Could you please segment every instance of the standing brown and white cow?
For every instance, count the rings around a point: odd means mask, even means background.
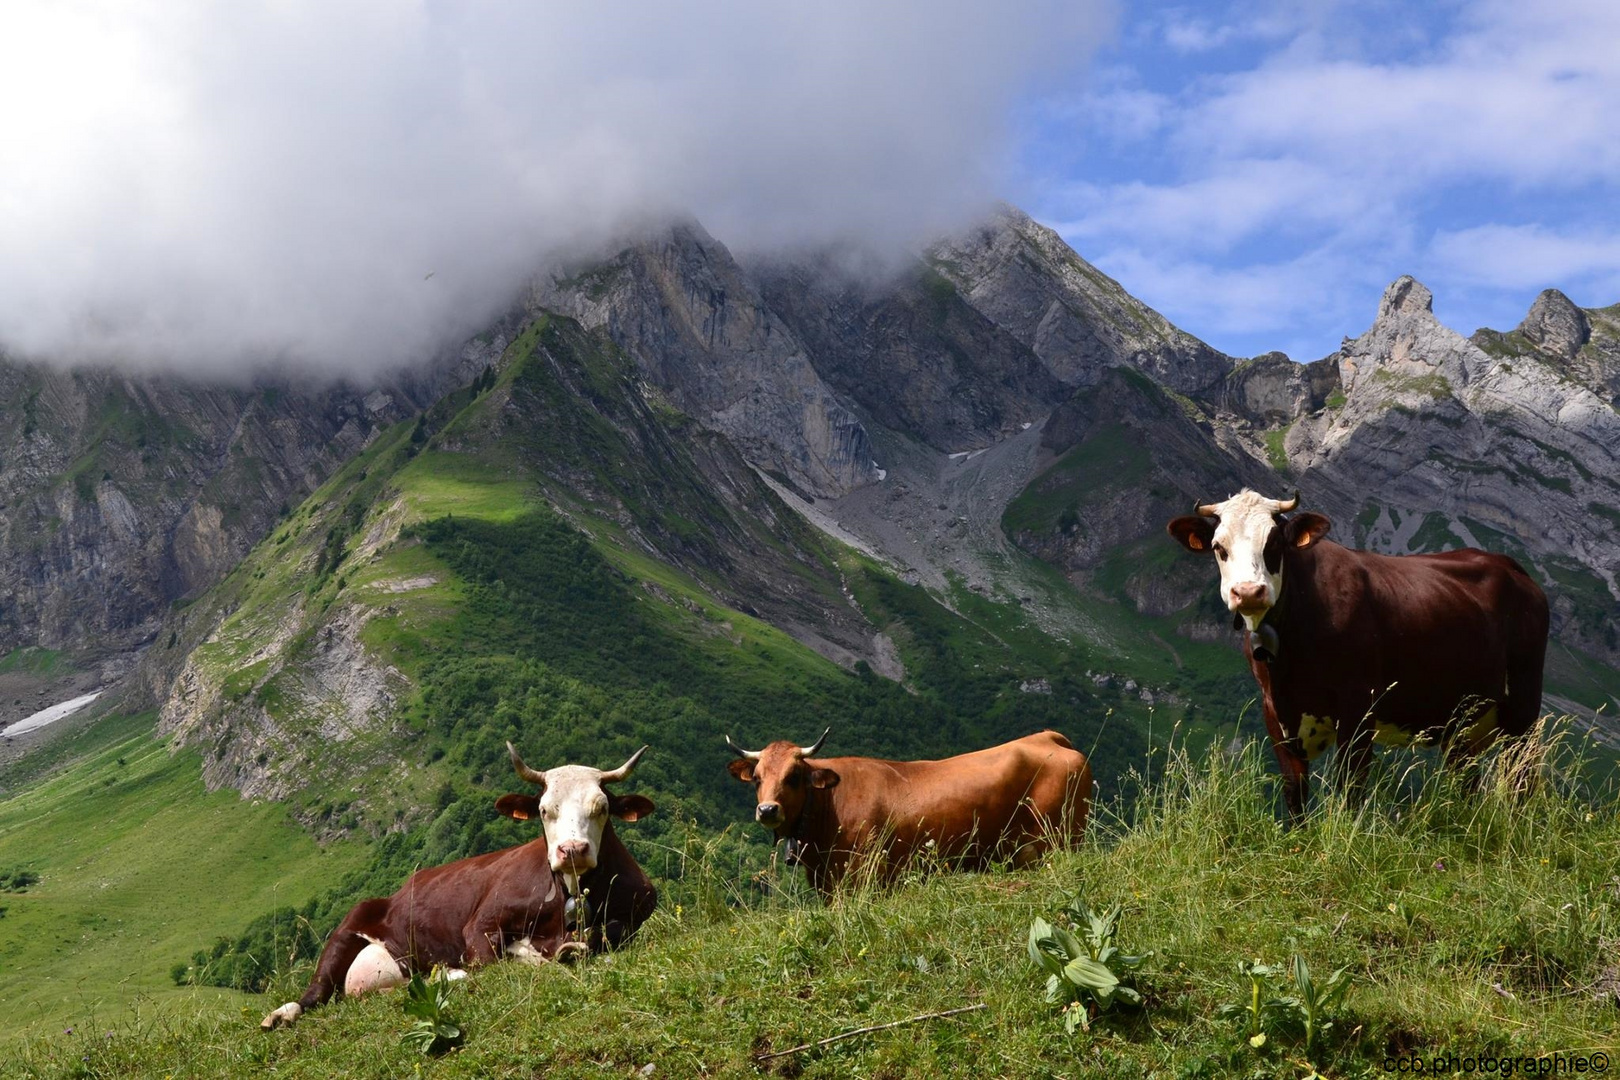
[[[1402,745],[1421,739],[1444,744],[1448,761],[1467,760],[1502,734],[1517,738],[1530,728],[1540,713],[1543,663],[1549,624],[1546,596],[1515,560],[1473,548],[1400,557],[1350,549],[1323,538],[1332,525],[1324,515],[1295,511],[1299,497],[1279,502],[1246,489],[1223,502],[1197,506],[1195,515],[1176,518],[1166,528],[1187,550],[1217,559],[1222,599],[1234,614],[1234,628],[1246,628],[1245,651],[1262,694],[1264,718],[1283,774],[1285,802],[1292,820],[1304,812],[1309,762],[1337,743],[1336,771],[1357,787],[1366,777],[1373,742]]]
[[[780,740],[754,752],[725,741],[740,758],[728,766],[734,778],[757,786],[756,820],[788,843],[788,860],[802,864],[812,885],[825,896],[867,858],[878,862],[864,865],[880,883],[890,881],[919,852],[930,846],[948,866],[979,869],[996,859],[1027,866],[1059,840],[1076,840],[1083,833],[1093,782],[1088,760],[1058,732],[1044,731],[1002,745],[938,761],[899,762],[860,757],[813,758],[828,735],[805,748]]]
[[[507,956],[535,963],[624,944],[654,910],[657,891],[614,832],[609,816],[635,822],[655,809],[646,796],[612,794],[605,787],[629,778],[646,746],[613,771],[569,764],[543,772],[527,767],[510,743],[506,744],[517,775],[541,787],[541,796],[507,794],[496,801],[498,811],[517,820],[540,818],[544,836],[525,844],[414,873],[394,896],[359,902],[327,940],[312,981],[299,1000],[282,1005],[263,1019],[265,1029],[293,1022],[305,1011],[329,1000],[337,992],[356,994],[405,983],[412,974],[439,965],[455,970]]]

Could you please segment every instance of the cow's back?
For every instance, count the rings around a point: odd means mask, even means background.
[[[841,781],[834,793],[845,842],[859,846],[886,832],[899,855],[931,839],[948,855],[987,856],[1028,850],[1033,842],[1076,838],[1083,829],[1089,804],[1092,776],[1087,759],[1058,732],[1044,731],[1004,744],[941,760],[902,762],[865,758],[831,758],[816,763],[840,773]]]
[[[541,929],[541,922],[560,923],[563,892],[547,861],[544,839],[418,871],[388,900],[391,928],[400,946],[419,953],[425,942],[448,954],[432,956],[431,962],[451,964],[461,963],[465,926],[470,916],[497,902],[503,911],[487,913],[490,918],[521,913],[526,932]]]

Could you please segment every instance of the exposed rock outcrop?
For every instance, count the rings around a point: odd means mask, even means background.
[[[1218,403],[1221,409],[1235,413],[1265,427],[1287,424],[1306,414],[1323,408],[1335,391],[1341,391],[1339,359],[1336,355],[1307,364],[1294,363],[1284,352],[1270,352],[1240,363],[1227,375]]]
[[[926,254],[930,265],[958,288],[968,303],[1032,350],[1056,377],[1069,386],[1090,385],[1109,367],[1134,366],[1176,391],[1197,396],[1215,393],[1231,367],[1232,359],[1179,329],[1074,252],[1056,233],[1011,206],[1003,206],[982,225],[933,245]]]
[[[870,442],[859,420],[822,381],[803,344],[766,302],[726,249],[694,223],[686,223],[639,242],[612,259],[579,272],[545,277],[534,284],[532,306],[569,314],[589,328],[602,328],[681,409],[733,440],[756,464],[790,478],[795,485],[816,495],[839,494],[877,478]]]

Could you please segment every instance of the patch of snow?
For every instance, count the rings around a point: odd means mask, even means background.
[[[0,734],[8,739],[42,727],[73,714],[88,705],[102,694],[100,690],[65,701],[36,712],[7,728]]]

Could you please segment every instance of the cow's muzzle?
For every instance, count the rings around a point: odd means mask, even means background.
[[[582,874],[594,869],[596,864],[590,850],[590,845],[584,841],[566,841],[557,845],[553,852],[551,862],[553,871],[563,873]]]
[[[1229,605],[1232,610],[1246,614],[1261,614],[1271,606],[1269,587],[1264,583],[1251,583],[1234,584],[1229,591]]]
[[[773,803],[763,803],[756,806],[755,817],[757,822],[769,828],[777,828],[783,823],[783,815],[780,805]]]

